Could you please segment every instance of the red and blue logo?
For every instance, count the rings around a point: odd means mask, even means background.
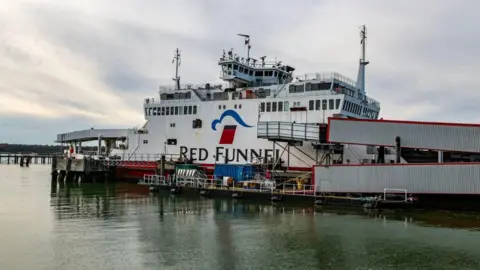
[[[212,130],[216,131],[216,125],[221,124],[225,117],[232,117],[237,123],[238,124],[243,127],[249,128],[254,127],[245,123],[244,121],[236,111],[232,110],[226,110],[221,114],[220,118],[213,120],[211,126]],[[237,127],[237,125],[224,125],[222,133],[220,139],[219,144],[232,144],[234,140]]]

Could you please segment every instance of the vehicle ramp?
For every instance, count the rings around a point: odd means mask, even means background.
[[[402,121],[392,120],[377,120],[334,118],[329,118],[328,124],[327,139],[330,143],[352,144],[394,147],[398,136],[399,140],[399,146],[407,148],[413,148],[444,151],[463,152],[469,152],[480,153],[480,124],[474,124],[447,123],[431,122]]]

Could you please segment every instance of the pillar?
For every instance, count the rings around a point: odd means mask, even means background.
[[[102,141],[103,137],[104,136],[100,135],[98,137],[98,146],[97,155],[99,155],[99,157],[102,153],[101,149],[102,145]]]
[[[443,151],[438,151],[438,163],[443,163],[444,162],[443,159],[444,159],[443,156]]]
[[[395,141],[396,158],[396,163],[400,163],[401,159],[401,140],[399,136],[396,136]]]

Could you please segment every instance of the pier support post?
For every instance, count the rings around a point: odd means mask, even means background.
[[[395,141],[396,158],[396,163],[400,163],[401,159],[401,138],[398,136],[396,136]]]
[[[443,151],[438,151],[438,163],[443,163],[444,161],[444,157],[443,153],[444,155]]]

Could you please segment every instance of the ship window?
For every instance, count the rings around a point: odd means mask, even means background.
[[[160,115],[164,115],[165,113],[165,107],[161,107],[160,110]]]
[[[241,109],[242,107],[241,103],[240,105],[239,103],[238,108]]]
[[[218,109],[221,109],[222,106],[220,105],[219,104]]]
[[[143,144],[148,144],[148,140],[143,140]]]
[[[237,65],[233,65],[233,70],[238,70],[238,66]]]
[[[322,100],[322,110],[327,110],[327,100],[325,99],[326,100]]]
[[[249,75],[252,76],[253,76],[253,70],[249,70]]]
[[[260,111],[263,112],[265,111],[265,104],[263,101],[260,105]]]
[[[311,83],[306,83],[305,86],[305,91],[311,91],[312,85]]]
[[[272,112],[276,112],[277,110],[277,102],[272,102]]]
[[[237,109],[237,104],[235,104],[234,107],[234,109]]]
[[[243,73],[244,69],[244,68],[240,66],[239,68],[239,72]]]
[[[183,114],[186,115],[188,114],[188,106],[184,106],[183,110]]]
[[[340,99],[336,99],[336,109],[338,110],[339,109],[341,100]]]
[[[192,113],[192,108],[193,110],[192,106],[189,106],[188,109],[188,114],[191,115]]]
[[[175,127],[175,123],[170,123],[170,127]]]
[[[274,71],[273,76],[276,77],[277,77],[277,71]]]
[[[178,109],[179,107],[179,115],[182,115],[183,113],[183,106],[179,106]]]
[[[180,108],[176,107],[175,107],[174,111],[176,116],[177,114],[178,116],[178,109]]]
[[[151,115],[156,116],[157,114],[156,107],[153,107],[152,110],[153,114]]]
[[[193,114],[197,114],[197,107],[195,104],[193,107]]]
[[[148,116],[148,108],[145,108],[145,115]]]
[[[148,115],[151,116],[152,114],[152,108],[148,108]]]
[[[315,110],[320,110],[321,106],[320,107],[321,101],[322,100],[316,100],[315,103]]]
[[[309,100],[309,110],[314,110],[314,100]]]
[[[256,71],[255,74],[256,77],[260,77],[263,76],[263,71]]]
[[[281,102],[278,102],[278,111],[283,111],[283,102],[279,101]]]
[[[289,103],[290,102],[286,101],[284,103],[284,111],[288,111],[289,109]]]
[[[329,110],[334,110],[334,99],[329,99]]]
[[[223,105],[223,109],[226,109],[226,105]]]
[[[173,115],[174,115],[174,107],[172,107],[174,106],[170,107],[170,114]]]
[[[170,107],[166,107],[166,115],[169,115],[170,111]]]
[[[271,110],[271,104],[272,103],[268,102],[266,104],[266,112],[270,112]]]
[[[167,145],[177,145],[177,139],[167,139]]]

